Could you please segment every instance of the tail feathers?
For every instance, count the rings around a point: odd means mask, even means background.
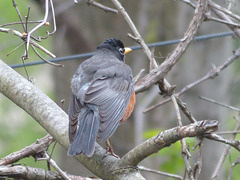
[[[68,151],[68,155],[71,156],[75,156],[81,153],[82,153],[87,156],[90,157],[94,154],[96,138],[98,130],[99,130],[100,123],[100,119],[97,113],[87,108],[83,108],[78,117],[78,129],[73,141]]]

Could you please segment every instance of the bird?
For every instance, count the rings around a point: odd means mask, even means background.
[[[119,125],[128,119],[132,112],[136,101],[135,96],[132,70],[125,62],[125,55],[133,50],[132,49],[124,46],[122,42],[119,39],[111,38],[106,40],[98,46],[93,56],[81,63],[72,78],[71,83],[72,94],[70,100],[68,112],[69,118],[69,128],[68,132],[70,145],[68,152],[68,156],[75,156],[81,154],[90,157],[95,153],[95,143],[97,138],[103,142],[107,141],[114,133]]]

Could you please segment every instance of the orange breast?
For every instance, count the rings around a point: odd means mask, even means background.
[[[124,122],[128,119],[132,112],[133,111],[136,100],[135,97],[135,91],[133,91],[132,95],[129,102],[128,106],[123,117],[120,122],[120,123]]]

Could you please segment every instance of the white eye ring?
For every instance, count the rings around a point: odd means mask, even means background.
[[[120,54],[124,55],[124,49],[122,48],[119,49]]]

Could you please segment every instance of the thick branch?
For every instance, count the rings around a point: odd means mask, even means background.
[[[27,166],[16,165],[14,166],[0,166],[0,180],[2,176],[5,180],[5,178],[14,178],[28,180],[36,179],[39,180],[62,180],[62,177],[57,173],[59,172],[50,171],[44,170],[46,169],[35,168]],[[96,179],[90,178],[77,176],[69,175],[70,178],[74,180],[98,180]]]
[[[201,136],[204,134],[212,132],[217,130],[218,124],[218,122],[214,120],[202,120],[204,121],[199,121],[185,126],[181,126],[177,127],[164,131],[153,137],[144,142],[130,151],[120,159],[119,166],[135,166],[141,161],[152,154],[157,152],[165,147],[169,146],[173,143],[184,138],[189,137]]]
[[[153,69],[150,73],[145,76],[139,81],[136,83],[135,87],[135,91],[137,92],[141,92],[147,89],[154,84],[164,77],[178,61],[189,45],[192,41],[198,31],[199,28],[205,17],[204,14],[206,13],[207,7],[207,1],[205,0],[199,0],[196,8],[194,16],[183,38],[176,48],[161,65],[157,68]]]
[[[56,172],[48,171],[43,169],[30,167],[28,166],[24,167],[26,166],[15,165],[17,166],[0,166],[0,178],[2,177],[7,178],[5,177],[11,178],[15,178],[29,180],[33,179],[44,180],[47,178],[49,180],[60,180],[63,178]]]

